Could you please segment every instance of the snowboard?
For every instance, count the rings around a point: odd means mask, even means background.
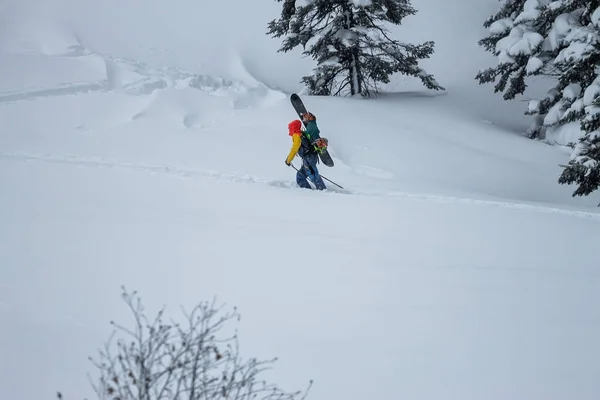
[[[295,93],[293,93],[290,98],[291,103],[294,108],[300,119],[302,119],[302,115],[308,112],[301,98]],[[326,148],[322,149],[322,150],[317,152],[321,161],[327,166],[330,167],[334,167],[334,162],[331,156]]]

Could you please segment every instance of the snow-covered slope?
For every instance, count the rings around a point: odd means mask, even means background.
[[[413,2],[422,12],[398,31],[412,40],[438,40],[437,55],[425,65],[449,91],[431,95],[400,76],[378,100],[303,97],[330,141],[335,168],[320,167],[322,174],[344,186],[320,193],[295,188],[294,171],[283,163],[291,145],[286,125],[294,116],[285,91],[299,90],[298,77],[310,70],[311,61],[275,53],[279,44],[264,35],[264,24],[277,15],[279,3],[225,2],[210,4],[180,0],[169,3],[58,1],[52,3],[13,1],[2,10],[0,37],[0,272],[0,386],[6,399],[50,399],[58,389],[70,398],[92,398],[85,373],[92,370],[87,360],[108,336],[110,319],[126,322],[127,314],[118,297],[120,284],[139,290],[151,309],[168,303],[170,310],[214,297],[239,307],[243,316],[240,334],[244,352],[264,358],[281,357],[271,377],[287,389],[301,388],[314,377],[311,399],[407,398],[412,399],[593,399],[598,397],[599,274],[595,245],[600,235],[598,197],[571,198],[571,189],[556,184],[561,164],[568,159],[568,151],[525,139],[514,132],[527,122],[471,79],[487,59],[476,46],[481,20],[495,7],[495,1],[434,6],[423,0]],[[222,16],[233,6],[238,13],[227,19]]]

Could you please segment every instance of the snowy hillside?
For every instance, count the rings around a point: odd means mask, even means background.
[[[287,98],[313,64],[296,53],[276,54],[279,42],[265,36],[265,24],[279,12],[280,3],[173,1],[169,3],[61,1],[11,1],[0,12],[0,322],[0,384],[3,399],[51,399],[59,389],[69,399],[94,398],[85,373],[93,371],[87,359],[109,337],[109,320],[132,323],[119,297],[121,285],[138,290],[151,310],[166,304],[170,313],[216,296],[241,311],[240,336],[243,353],[263,358],[280,357],[269,377],[289,390],[302,389],[310,379],[316,380],[308,399],[594,399],[600,396],[599,294],[600,272],[595,245],[600,237],[599,197],[572,198],[572,188],[558,185],[559,165],[569,160],[569,150],[529,140],[518,134],[529,124],[518,104],[508,104],[472,78],[491,58],[477,46],[482,20],[496,8],[496,1],[441,3],[413,0],[420,13],[395,31],[410,40],[436,40],[436,54],[423,65],[448,89],[443,93],[428,93],[414,80],[398,77],[381,98],[370,100],[302,96],[329,142],[335,168],[318,165],[324,176],[342,185],[321,193],[296,188],[295,171],[283,164],[291,145],[286,126],[295,116]]]

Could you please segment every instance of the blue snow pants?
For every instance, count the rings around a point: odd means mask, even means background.
[[[309,154],[302,158],[302,165],[299,169],[296,175],[296,181],[299,186],[303,188],[312,189],[307,180],[307,176],[313,182],[318,190],[325,190],[326,187],[321,177],[317,168],[318,158],[318,154]]]

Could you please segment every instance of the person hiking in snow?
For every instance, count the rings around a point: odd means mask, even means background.
[[[318,151],[319,147],[325,147],[327,144],[325,139],[320,138],[320,132],[317,126],[316,117],[311,113],[305,113],[302,117],[302,121],[296,119],[288,124],[289,135],[292,137],[293,144],[288,156],[285,161],[286,165],[290,166],[292,161],[297,153],[302,159],[302,166],[297,170],[296,179],[297,184],[303,188],[312,189],[307,180],[307,176],[313,182],[318,190],[325,190],[326,187],[318,171],[317,164],[319,160]],[[302,122],[304,122],[306,130],[302,132]]]

